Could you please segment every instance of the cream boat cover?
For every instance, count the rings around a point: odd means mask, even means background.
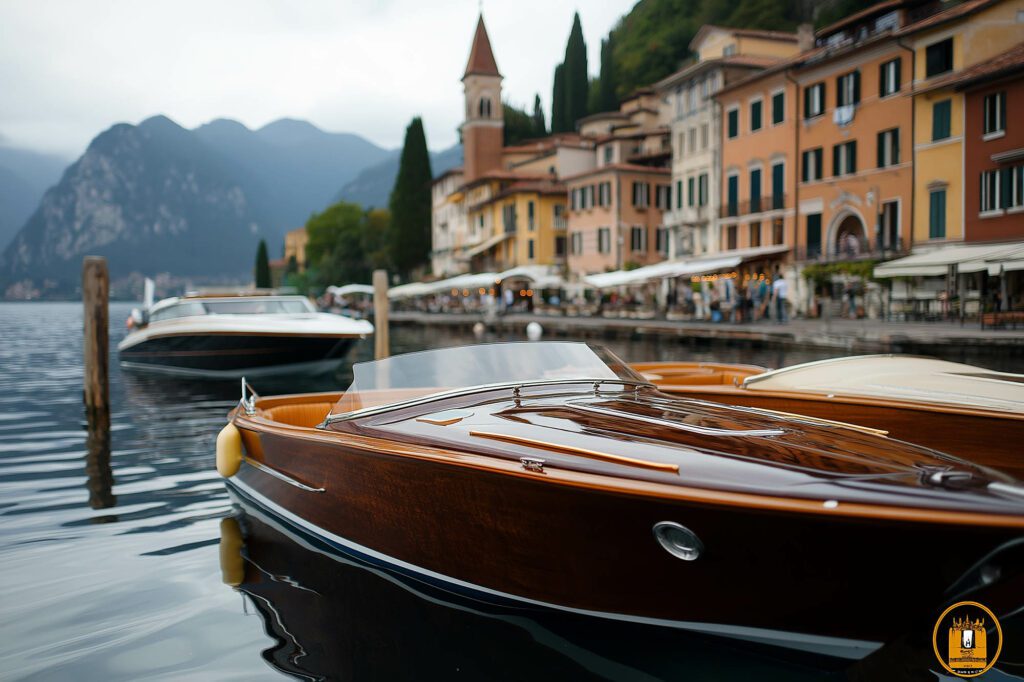
[[[775,391],[863,397],[962,407],[1012,413],[1024,416],[1024,374],[997,372],[975,366],[922,357],[899,355],[871,355],[840,358],[796,365],[749,377],[742,384],[742,388],[754,391]]]

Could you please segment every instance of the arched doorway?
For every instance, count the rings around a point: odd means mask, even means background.
[[[838,224],[834,231],[834,239],[832,243],[833,252],[838,258],[853,259],[867,255],[868,245],[866,229],[861,219],[856,214],[847,214]]]

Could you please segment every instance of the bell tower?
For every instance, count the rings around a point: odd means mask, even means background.
[[[502,76],[498,71],[481,14],[478,21],[467,66],[463,78],[465,106],[464,121],[461,127],[464,159],[464,182],[470,182],[487,172],[501,167],[503,140],[503,115],[501,93]]]

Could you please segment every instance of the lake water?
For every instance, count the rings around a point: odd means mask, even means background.
[[[476,679],[891,679],[892,667],[878,677],[872,660],[844,670],[832,663],[693,634],[544,613],[499,613],[410,590],[390,577],[336,559],[284,535],[262,519],[238,513],[213,467],[214,440],[239,392],[235,382],[182,381],[122,372],[111,354],[112,448],[108,459],[99,448],[90,457],[82,411],[81,308],[80,304],[0,304],[0,678],[53,680],[254,679]],[[828,353],[768,351],[737,347],[694,350],[675,341],[608,342],[624,359],[711,359],[776,366],[827,357]],[[398,326],[391,331],[394,352],[473,342],[464,332]],[[261,394],[344,388],[351,369],[342,365],[331,375],[257,382]],[[907,679],[935,679],[931,652],[913,648],[886,652],[881,662],[914,660]],[[111,305],[111,349],[122,337],[130,304]],[[369,339],[353,350],[352,358],[367,359],[373,352]]]

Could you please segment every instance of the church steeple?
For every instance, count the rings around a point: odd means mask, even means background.
[[[500,76],[483,20],[482,13],[479,17],[469,57],[463,79],[470,75]]]
[[[481,15],[478,20],[466,69],[462,79],[465,101],[465,117],[461,128],[464,148],[464,178],[468,183],[486,172],[502,167],[503,127],[503,113],[501,95],[501,85],[502,77],[498,70],[486,29]]]

